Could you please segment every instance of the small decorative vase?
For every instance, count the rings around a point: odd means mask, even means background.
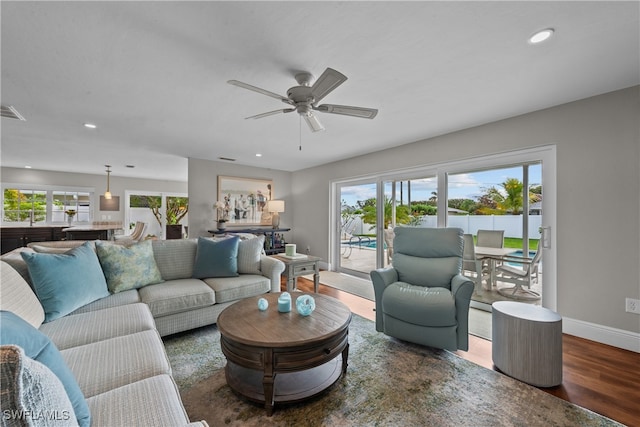
[[[67,222],[69,227],[71,227],[73,219],[73,216],[69,215],[67,217]]]
[[[296,300],[296,308],[299,314],[303,316],[309,316],[315,309],[315,301],[313,297],[309,295],[300,295]]]
[[[223,231],[226,230],[226,221],[218,221],[217,224],[217,228],[219,231]]]
[[[265,298],[260,298],[258,301],[258,309],[261,311],[266,311],[268,307],[269,303],[268,302]]]
[[[283,292],[278,298],[278,311],[282,313],[286,313],[291,311],[291,297],[289,293],[287,292]]]

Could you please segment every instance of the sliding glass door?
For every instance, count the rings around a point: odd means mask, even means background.
[[[518,165],[477,170],[470,170],[448,174],[447,179],[447,226],[462,228],[465,233],[472,234],[475,240],[479,230],[496,230],[503,233],[503,247],[513,249],[513,255],[525,259],[533,259],[537,250],[543,225],[542,208],[542,162],[527,162]],[[509,299],[497,293],[497,284],[493,283],[494,289],[490,292],[485,292],[479,289],[474,293],[472,300],[490,305],[493,301]],[[542,289],[542,270],[541,265],[532,289],[540,295]],[[526,264],[513,262],[508,265],[521,269],[526,268]],[[529,299],[536,300],[531,293]]]
[[[544,282],[541,276],[539,289],[542,294],[542,305],[552,309],[556,308],[556,268],[555,249],[552,244],[555,233],[555,183],[556,175],[555,146],[548,146],[532,149],[416,168],[411,171],[389,172],[355,180],[344,179],[333,183],[334,217],[334,232],[331,237],[331,269],[368,278],[370,270],[391,265],[393,249],[393,228],[397,226],[440,227],[453,226],[475,235],[478,229],[500,229],[505,231],[505,245],[509,245],[525,257],[532,257],[539,246],[542,251],[544,267]]]
[[[188,197],[184,194],[174,194],[154,192],[144,192],[126,191],[125,214],[125,220],[130,232],[134,227],[136,222],[139,221],[146,223],[145,235],[152,238],[163,239],[180,239],[188,235]]]

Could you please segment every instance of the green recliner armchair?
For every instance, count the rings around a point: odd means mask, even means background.
[[[470,301],[474,288],[474,283],[461,274],[464,242],[462,229],[456,228],[434,228],[396,227],[395,234],[392,267],[374,270],[370,273],[375,293],[376,321],[376,330],[400,339],[428,346],[450,350],[468,350],[468,317]]]

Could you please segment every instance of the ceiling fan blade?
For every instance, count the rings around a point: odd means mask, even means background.
[[[377,115],[378,111],[377,109],[373,109],[361,107],[350,106],[330,104],[323,104],[312,108],[315,110],[328,113],[344,115],[363,118],[373,119]]]
[[[314,98],[314,103],[318,102],[340,85],[348,78],[341,73],[331,68],[327,68],[314,83],[311,88],[311,93]]]
[[[246,89],[266,95],[280,100],[284,102],[290,104],[294,103],[288,98],[270,91],[261,88],[242,82],[235,80],[230,80],[226,83],[239,87]]]
[[[321,131],[325,130],[324,126],[321,124],[317,117],[310,112],[302,115],[312,131],[315,132]]]
[[[281,113],[287,113],[295,111],[295,108],[289,108],[285,109],[280,109],[268,112],[263,113],[245,118],[246,119],[256,119],[265,117]]]

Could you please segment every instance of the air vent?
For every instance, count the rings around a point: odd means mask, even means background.
[[[224,157],[218,157],[219,160],[230,161],[235,162],[236,160],[236,159]]]
[[[1,108],[1,117],[3,117],[20,120],[21,121],[26,121],[26,119],[12,106],[6,106],[2,105]]]

